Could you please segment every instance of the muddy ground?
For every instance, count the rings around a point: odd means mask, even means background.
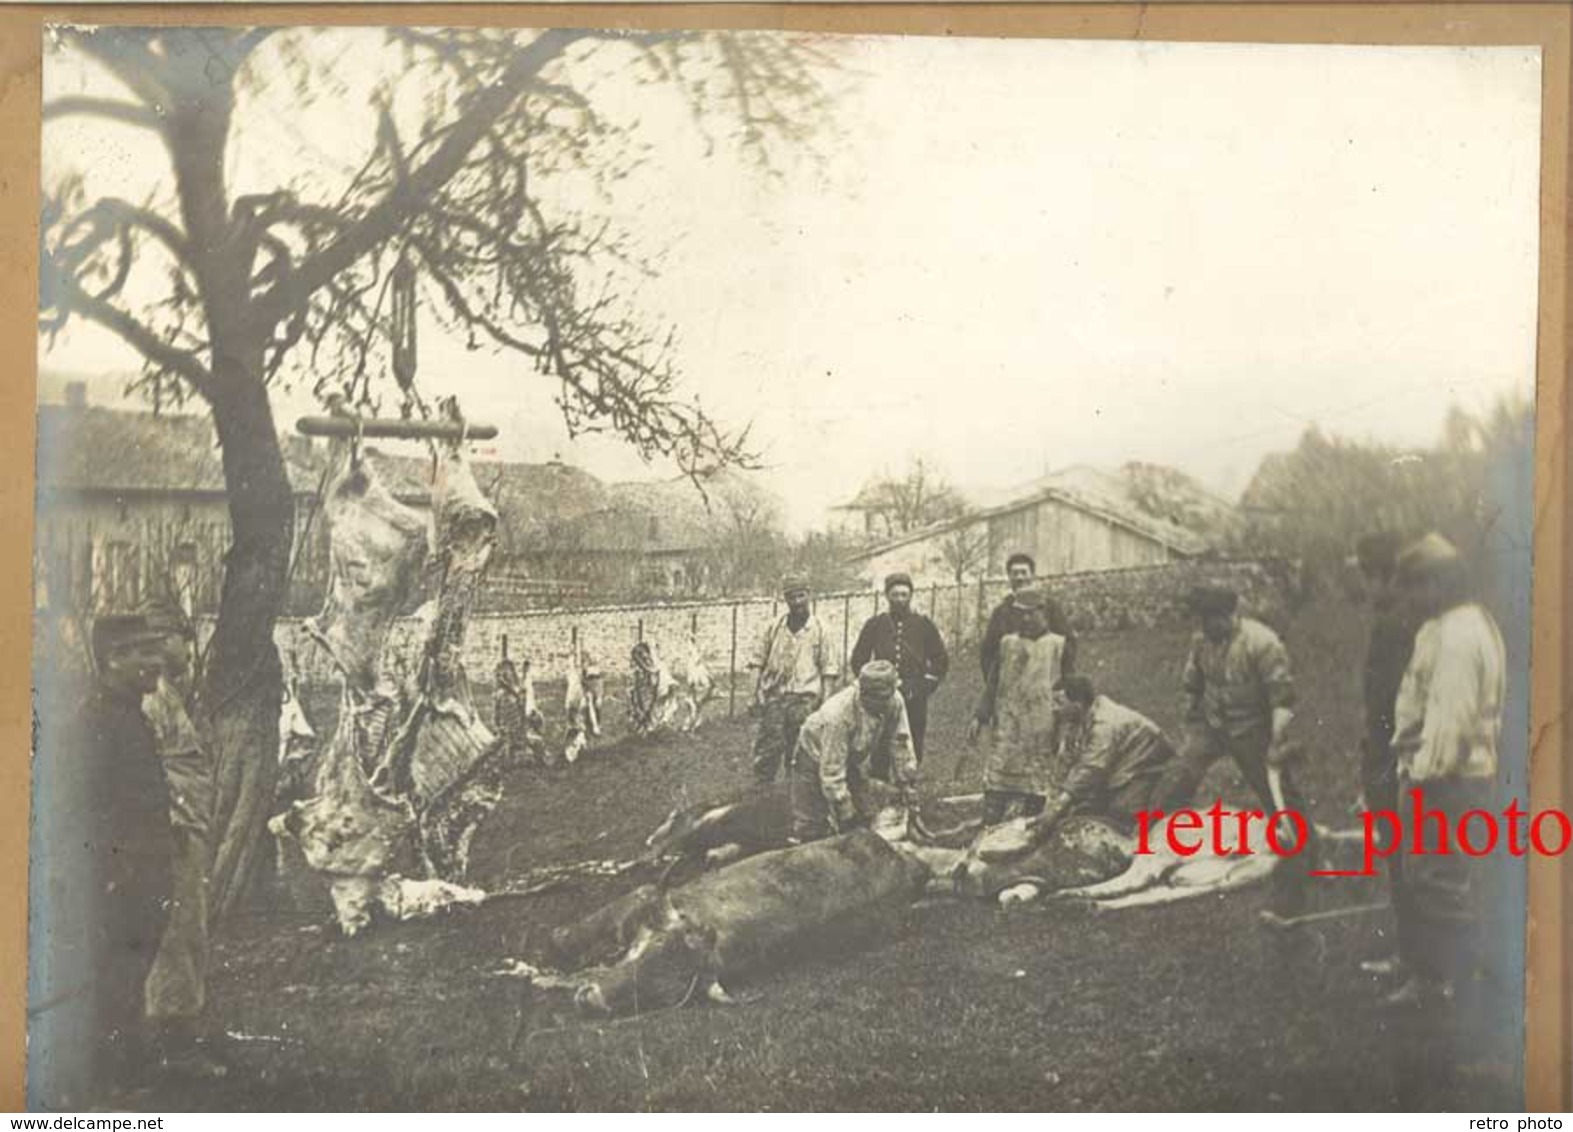
[[[1335,922],[1283,937],[1259,927],[1261,888],[1159,908],[1097,915],[1038,905],[1007,911],[983,904],[933,903],[912,908],[896,931],[845,953],[812,955],[740,987],[752,1000],[736,1008],[700,1005],[609,1023],[556,1024],[538,1015],[515,979],[497,972],[528,949],[528,935],[582,914],[627,888],[629,881],[590,880],[558,892],[507,901],[422,924],[379,924],[358,939],[337,939],[311,881],[275,890],[216,943],[210,1014],[230,1035],[235,1071],[220,1083],[161,1082],[133,1098],[144,1109],[389,1110],[892,1109],[1259,1110],[1516,1107],[1509,1063],[1492,1072],[1441,1076],[1434,1064],[1440,1030],[1433,1022],[1389,1018],[1374,1006],[1378,987],[1356,964],[1388,949],[1392,923],[1385,914]],[[500,889],[542,865],[628,857],[674,805],[724,795],[747,782],[751,719],[727,719],[724,695],[699,734],[609,740],[573,769],[519,769],[475,846],[472,882]],[[1353,825],[1361,624],[1345,609],[1327,607],[1304,611],[1286,635],[1302,681],[1301,735],[1312,751],[1305,778],[1320,823]],[[1178,680],[1187,635],[1177,630],[1093,635],[1083,644],[1084,665],[1107,691],[1179,734]],[[935,796],[977,790],[980,759],[963,737],[980,682],[970,649],[933,705],[925,790]],[[1383,891],[1366,881],[1328,880],[1315,895],[1320,907],[1367,901]],[[1220,766],[1202,795],[1243,799],[1236,776]],[[316,695],[317,725],[326,732],[332,696]],[[541,689],[549,719],[553,689]]]

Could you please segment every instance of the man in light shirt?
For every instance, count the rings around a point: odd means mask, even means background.
[[[915,806],[919,772],[896,666],[880,659],[864,665],[853,684],[831,697],[802,725],[792,763],[792,841],[800,843],[870,825],[875,803],[864,796],[868,780],[878,778],[899,789],[909,810]]]
[[[1416,617],[1423,618],[1395,703],[1392,746],[1397,762],[1401,813],[1413,812],[1412,792],[1417,790],[1424,819],[1405,836],[1404,882],[1396,903],[1401,932],[1415,969],[1409,981],[1386,1001],[1393,1006],[1431,1005],[1450,999],[1461,983],[1479,979],[1483,957],[1484,905],[1490,882],[1491,858],[1468,854],[1455,844],[1440,852],[1439,839],[1460,828],[1460,820],[1471,810],[1492,808],[1505,689],[1506,658],[1501,633],[1488,611],[1473,598],[1465,564],[1452,544],[1432,533],[1402,552],[1398,564],[1399,584],[1414,600]]]
[[[773,783],[792,756],[802,724],[834,690],[840,667],[825,627],[810,607],[810,590],[805,578],[793,575],[784,580],[783,593],[788,609],[768,626],[748,666],[757,672],[756,695],[759,717],[753,749],[755,777],[760,783]]]

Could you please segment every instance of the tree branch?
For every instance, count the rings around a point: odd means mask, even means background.
[[[431,156],[339,238],[316,255],[303,261],[291,281],[278,284],[258,298],[253,312],[261,324],[272,324],[289,315],[329,280],[397,232],[402,224],[458,171],[472,148],[484,137],[491,124],[504,113],[549,63],[557,58],[572,44],[595,33],[587,30],[559,29],[544,32],[516,55],[496,81],[481,89]]]
[[[42,108],[41,117],[44,122],[75,115],[102,118],[158,132],[162,132],[162,120],[147,107],[111,99],[82,96],[67,96],[47,102]]]
[[[210,373],[194,355],[169,345],[152,330],[107,300],[86,291],[74,277],[65,274],[58,282],[62,297],[62,306],[111,331],[154,364],[177,374],[199,391],[209,389]]]

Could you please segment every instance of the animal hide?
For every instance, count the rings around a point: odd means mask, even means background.
[[[538,986],[571,989],[581,1011],[614,1015],[672,1007],[688,1000],[701,985],[714,996],[722,980],[764,970],[783,961],[841,947],[890,923],[921,890],[928,872],[871,831],[862,831],[765,853],[708,873],[671,891],[645,885],[572,927],[553,934],[557,959],[570,965],[620,953],[617,961],[564,978],[536,978]]]

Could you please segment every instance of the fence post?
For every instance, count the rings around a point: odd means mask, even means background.
[[[645,640],[644,633],[644,621],[642,617],[637,619],[637,627],[636,631],[637,635],[637,642],[641,643]]]
[[[938,588],[938,583],[931,584],[930,617],[934,617],[937,612]]]
[[[734,602],[732,606],[730,655],[729,668],[729,689],[728,718],[735,717],[737,641],[738,637],[738,604]]]

